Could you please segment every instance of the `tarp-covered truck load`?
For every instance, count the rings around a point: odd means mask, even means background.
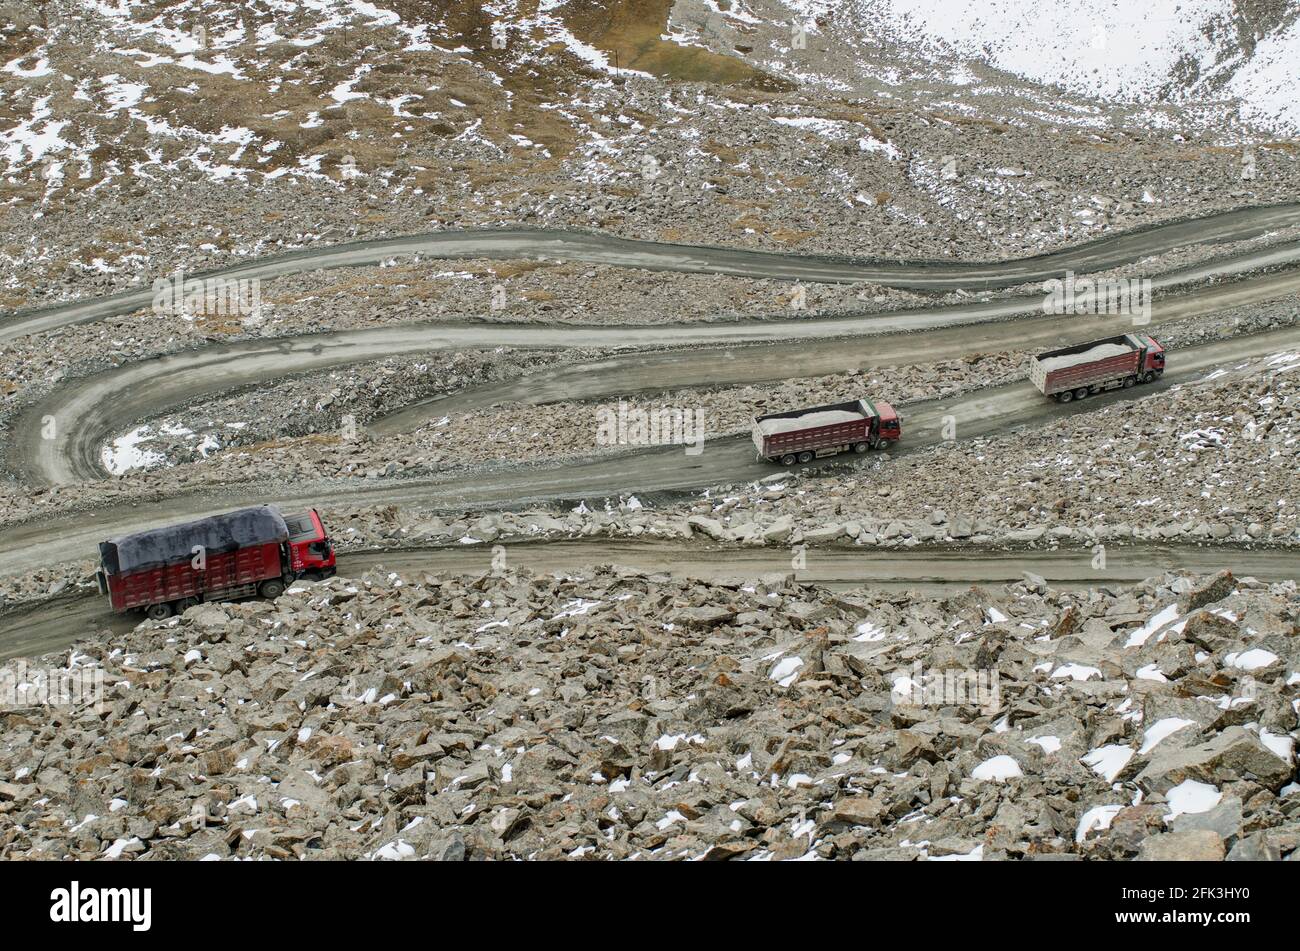
[[[115,612],[143,607],[150,617],[162,618],[202,601],[225,600],[259,594],[265,597],[277,597],[291,581],[302,576],[324,578],[335,572],[335,554],[315,510],[286,518],[273,506],[260,506],[112,538],[100,544],[101,569],[97,577]]]
[[[759,458],[787,465],[850,450],[864,452],[871,448],[886,448],[901,437],[901,421],[890,404],[882,402],[874,403],[861,399],[841,403],[765,415],[754,419],[752,436]]]
[[[190,561],[195,546],[201,546],[210,554],[223,553],[255,545],[288,541],[289,529],[280,512],[274,506],[259,506],[110,539],[100,544],[101,562],[109,574],[128,573],[143,569]]]
[[[1040,354],[1031,359],[1029,375],[1031,381],[1039,391],[1062,402],[1067,402],[1110,389],[1152,382],[1163,374],[1165,366],[1165,349],[1150,336],[1130,333],[1076,345]]]

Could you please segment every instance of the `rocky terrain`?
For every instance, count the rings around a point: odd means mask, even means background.
[[[0,71],[5,242],[0,248],[0,307],[17,309],[147,282],[180,267],[192,272],[259,255],[343,240],[504,223],[581,227],[664,240],[900,257],[1004,257],[1075,243],[1101,231],[1295,197],[1300,176],[1292,143],[1236,123],[1196,118],[1190,110],[1109,109],[1093,104],[1056,109],[992,91],[974,108],[969,70],[926,70],[903,48],[872,45],[872,64],[852,63],[820,39],[779,66],[747,62],[762,34],[788,34],[798,11],[779,3],[749,24],[741,7],[717,17],[708,4],[613,2],[596,18],[580,4],[503,1],[488,9],[454,3],[332,4],[314,0],[295,9],[182,3],[132,8],[106,2],[0,6]],[[877,78],[870,88],[827,93],[819,73],[845,67]]]
[[[499,461],[506,452],[536,462],[583,457],[621,450],[599,444],[599,411],[617,412],[619,401],[495,405],[491,408],[450,414],[431,413],[432,421],[414,432],[369,439],[361,430],[365,420],[383,414],[374,397],[381,393],[392,395],[398,388],[383,386],[383,375],[427,373],[432,395],[450,390],[434,366],[409,360],[394,368],[389,360],[373,371],[381,379],[370,388],[348,388],[346,382],[321,376],[307,385],[330,389],[319,398],[263,416],[247,397],[237,397],[205,412],[203,419],[169,418],[158,421],[133,447],[156,455],[158,466],[207,460],[193,475],[208,482],[234,481],[267,470],[309,478],[358,475],[372,473],[417,475],[445,468]],[[737,387],[678,390],[657,396],[621,398],[628,411],[654,411],[665,405],[702,412],[708,439],[749,431],[754,416],[795,405],[840,402],[873,393],[886,393],[897,405],[960,394],[1022,378],[1027,353],[973,354],[960,360]],[[555,355],[524,353],[489,355],[499,366],[554,365]],[[132,480],[142,485],[175,479],[177,474],[162,469],[153,479]],[[358,424],[352,437],[342,436],[342,417],[350,415]],[[233,430],[224,419],[252,419]],[[401,397],[409,401],[419,387],[402,388]]]
[[[1293,582],[1266,586],[1248,578],[1160,576],[1128,590],[1062,594],[1038,580],[936,600],[834,594],[774,576],[748,585],[713,585],[602,567],[573,576],[400,577],[392,573],[299,586],[276,602],[198,606],[182,617],[84,643],[44,663],[102,677],[102,699],[82,707],[11,707],[0,714],[0,858],[436,858],[992,860],[1010,858],[1275,859],[1300,856],[1300,788],[1295,777],[1300,600]]]
[[[607,0],[160,2],[0,0],[0,592],[1,656],[71,648],[0,664],[0,859],[1272,860],[1300,858],[1300,580],[1275,568],[1300,546],[1300,368],[1290,206],[1300,194],[1300,152],[1289,70],[1300,19],[1275,0],[1152,0],[1154,27],[1106,0],[1079,0],[1101,33],[1085,37],[1047,0],[1008,37],[981,2],[950,16],[929,0]],[[938,326],[941,308],[1042,298],[1046,286],[836,284],[652,270],[734,260],[684,244],[906,262],[932,276],[947,262],[1007,262],[1123,234],[1124,254],[1075,257],[1107,279],[1157,278],[1155,334],[1171,353],[1163,382],[1061,407],[1026,384],[1027,362],[1058,324],[979,309],[995,325]],[[205,602],[163,622],[110,614],[97,590],[94,542],[152,511],[163,522],[289,496],[315,502],[338,553],[341,576],[264,601]],[[218,268],[374,239],[503,227],[564,230],[563,243],[477,244],[461,258],[379,253],[264,279],[247,311],[196,314],[163,301],[127,314],[35,327],[30,312]],[[899,407],[905,436],[891,449],[790,469],[754,461],[747,434],[754,415],[865,397]],[[587,538],[597,556],[667,540],[712,566],[759,555],[790,571],[692,577],[674,558],[529,574],[518,561]],[[667,406],[702,414],[704,450],[675,467],[681,446],[606,445],[599,420],[621,404],[630,412]],[[1125,580],[1054,587],[1036,574],[996,587],[937,570],[942,555],[960,572],[1002,557],[1125,563]],[[897,562],[905,548],[917,571],[876,588],[802,583],[819,558]],[[1179,247],[1156,246],[1147,227],[1239,208],[1231,231],[1177,229]],[[621,267],[601,235],[674,244]],[[843,316],[880,331],[817,340],[807,319]],[[49,677],[101,688],[84,702],[45,702]],[[985,269],[999,285],[1047,273],[1039,260]],[[1063,340],[1096,328],[1082,312],[1058,314]]]
[[[372,439],[365,424],[413,402],[525,376],[531,371],[602,356],[598,351],[575,349],[558,352],[500,349],[399,357],[291,379],[293,398],[287,401],[282,390],[242,390],[220,399],[205,401],[200,412],[179,413],[145,422],[104,445],[104,464],[117,478],[33,492],[16,482],[0,493],[5,502],[0,524],[117,501],[257,479],[293,484],[305,479],[367,479],[426,475],[452,468],[491,464],[516,451],[533,463],[628,451],[597,444],[597,411],[618,406],[619,397],[584,403],[566,401],[535,406],[510,402],[476,410],[429,414],[429,422],[408,433]],[[629,408],[684,407],[703,412],[709,439],[747,431],[754,415],[784,408],[869,396],[905,406],[919,401],[954,398],[1024,378],[1027,352],[974,352],[960,359],[736,387],[701,387],[625,399]],[[1300,311],[1293,297],[1174,323],[1158,330],[1162,342],[1174,349],[1242,333],[1256,333],[1293,325]],[[1192,400],[1161,404],[1161,410],[1191,431],[1202,421]],[[12,403],[14,410],[63,381],[66,368],[52,355],[41,364],[52,371],[47,382]],[[1164,514],[1143,508],[1135,520],[1145,524]],[[140,358],[120,351],[107,354],[108,363]],[[1289,411],[1286,400],[1279,406],[1265,405],[1263,412]],[[1233,480],[1225,480],[1219,492],[1236,493]],[[1236,397],[1222,383],[1212,394]],[[1265,360],[1249,366],[1271,372]],[[1014,448],[1016,439],[994,441]]]

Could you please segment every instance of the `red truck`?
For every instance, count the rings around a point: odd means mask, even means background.
[[[1165,349],[1153,337],[1129,333],[1042,353],[1031,359],[1029,377],[1039,391],[1063,403],[1078,399],[1110,389],[1152,382],[1160,377],[1165,370]]]
[[[788,465],[851,450],[862,454],[871,448],[886,449],[901,437],[901,420],[890,403],[859,400],[759,416],[753,421],[752,436],[759,458]]]
[[[316,510],[285,517],[273,506],[257,506],[198,520],[113,538],[100,544],[101,565],[97,578],[101,593],[107,596],[114,613],[141,607],[148,618],[163,619],[203,601],[218,601],[258,595],[274,599],[296,578],[323,579],[336,573],[336,559],[333,547]]]

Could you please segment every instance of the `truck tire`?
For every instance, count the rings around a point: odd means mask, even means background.
[[[881,451],[888,450],[892,444],[890,439],[879,439],[876,444],[876,448]]]
[[[147,618],[154,620],[164,620],[172,616],[174,610],[172,604],[168,602],[159,602],[146,607],[144,612]]]
[[[1152,371],[1148,371],[1143,374],[1142,379],[1142,383],[1148,384],[1154,381],[1157,375]]]
[[[798,454],[798,462],[803,463],[810,462],[814,457],[813,452],[805,450]]]
[[[1123,382],[1123,388],[1130,388],[1137,384],[1137,378],[1134,376],[1130,376],[1125,378]]]
[[[1067,403],[1073,401],[1073,391],[1067,390],[1057,394],[1056,397],[1057,401],[1061,403]]]
[[[176,612],[181,615],[187,610],[200,604],[202,599],[196,597],[188,597],[182,599],[176,603]]]
[[[273,599],[278,597],[284,592],[285,588],[284,582],[279,578],[273,578],[263,581],[258,588],[258,594],[262,597],[268,599]]]
[[[787,466],[793,465],[796,461],[796,456],[792,453],[788,453],[779,457],[780,464]]]
[[[852,447],[855,453],[865,453],[871,448],[867,442],[859,442]]]
[[[1089,394],[1089,389],[1086,387],[1080,387],[1074,391],[1074,398],[1077,400],[1085,399]]]

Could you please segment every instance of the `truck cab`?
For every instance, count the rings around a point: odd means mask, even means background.
[[[336,558],[331,541],[315,508],[305,512],[284,517],[289,530],[289,566],[294,575],[312,580],[319,580],[333,576],[336,572]]]
[[[1157,378],[1164,373],[1166,356],[1163,346],[1152,337],[1146,335],[1145,340],[1147,344],[1145,362],[1143,369],[1144,373],[1154,373]]]
[[[901,437],[901,421],[897,412],[890,404],[883,402],[875,402],[875,407],[879,417],[877,439],[877,448],[886,448],[891,444],[897,442]]]

